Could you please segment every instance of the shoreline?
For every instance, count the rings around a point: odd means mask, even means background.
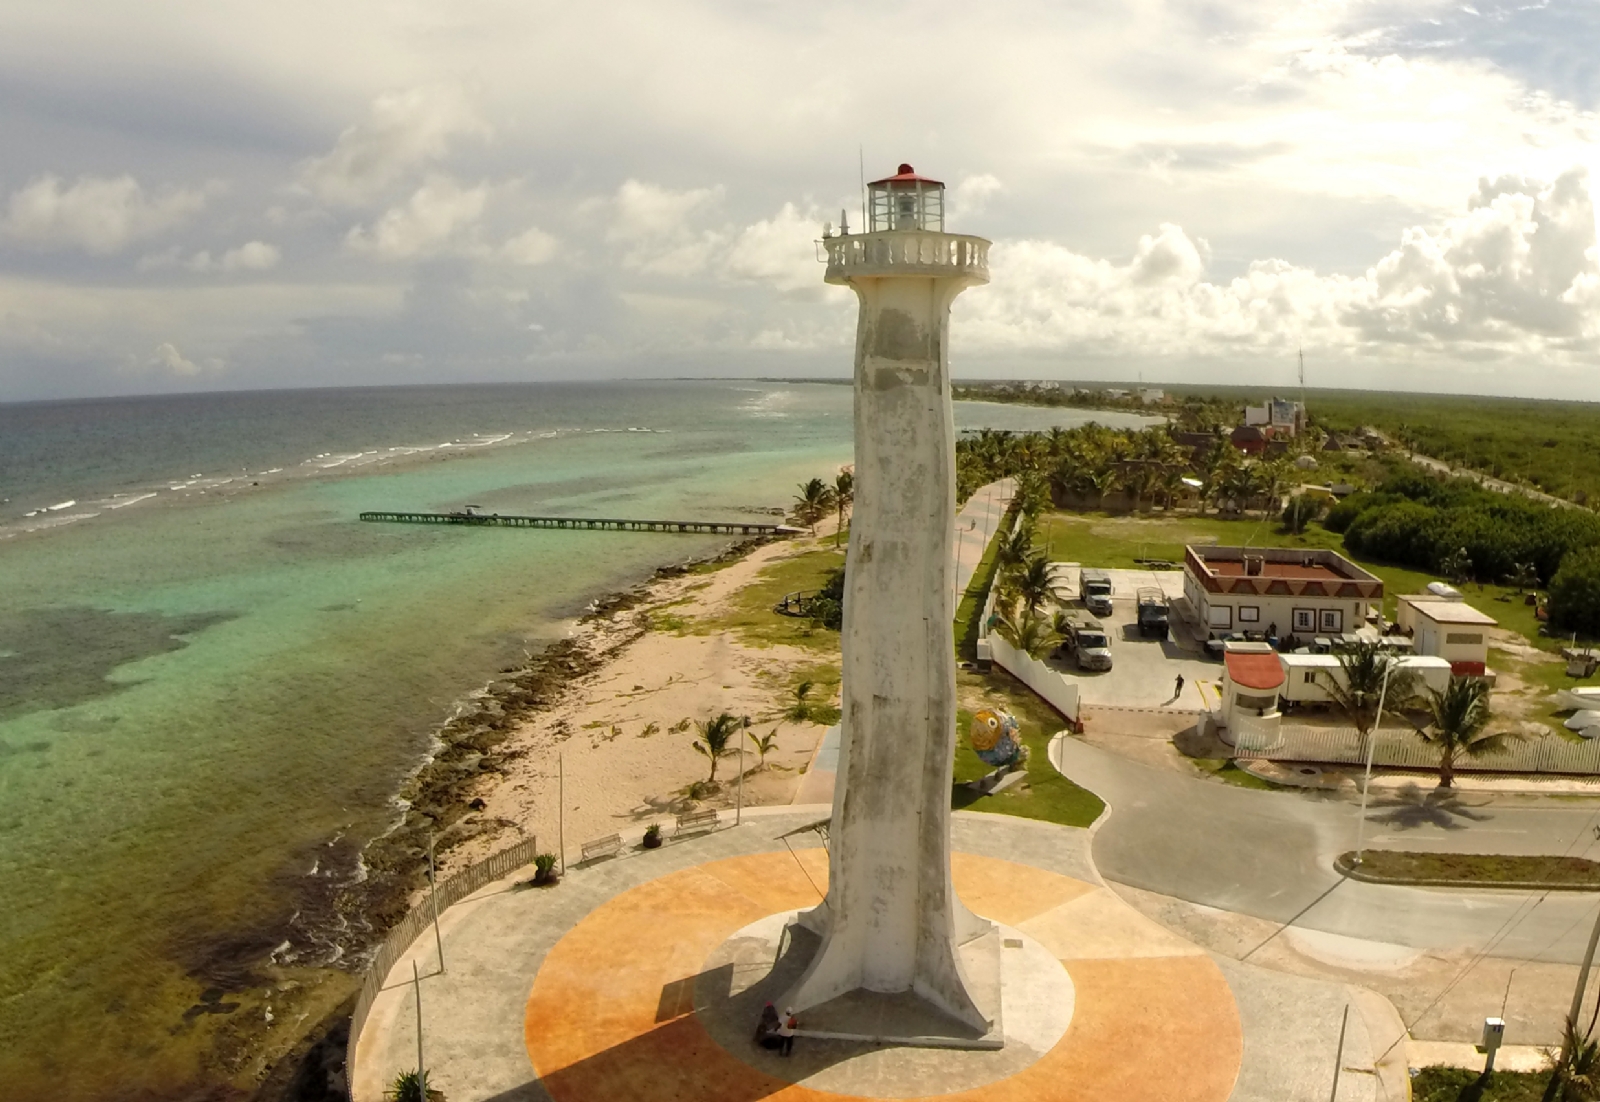
[[[789,557],[816,539],[792,540],[767,536],[739,540],[716,552],[659,566],[645,579],[593,599],[583,614],[566,622],[567,633],[516,666],[505,667],[458,701],[434,730],[428,752],[394,793],[397,821],[361,849],[357,876],[340,890],[336,909],[349,923],[342,960],[324,968],[359,980],[350,963],[361,963],[401,918],[427,895],[427,836],[434,834],[437,875],[442,879],[531,833],[551,840],[540,851],[555,852],[554,833],[537,830],[548,794],[548,760],[581,733],[562,712],[587,714],[607,693],[598,682],[625,677],[634,691],[645,664],[631,666],[626,659],[651,635],[678,658],[690,647],[684,635],[652,627],[650,609],[687,603],[703,610],[712,591],[711,606],[739,592],[770,562]],[[353,995],[297,1032],[287,1047],[264,1046],[254,1098],[262,1102],[344,1097],[328,1089],[319,1094],[315,1082],[342,1068]],[[673,737],[662,722],[663,739],[649,744],[638,730],[618,744],[619,724],[590,739],[587,750],[614,766],[617,758],[652,758],[645,780],[650,787],[676,790],[681,774],[659,763],[665,738]],[[800,769],[778,765],[793,777],[763,777],[764,790],[747,789],[746,806],[773,801],[771,788],[796,788]],[[587,816],[616,816],[616,798],[627,790],[609,784]],[[763,666],[794,665],[806,658],[762,651]],[[684,685],[683,661],[665,663],[668,684]],[[817,726],[801,757],[807,763],[825,727]],[[730,801],[726,786],[703,801],[713,807]],[[588,835],[568,827],[569,850]],[[649,814],[671,815],[648,798]],[[719,638],[717,649],[740,648],[738,643]],[[704,760],[687,754],[696,771],[703,772]],[[723,633],[695,637],[703,647]],[[686,733],[673,748],[688,751]]]

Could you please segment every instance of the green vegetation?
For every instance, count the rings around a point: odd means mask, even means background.
[[[834,510],[837,503],[834,489],[821,479],[815,477],[800,485],[791,516],[797,523],[807,525],[815,536],[817,523]]]
[[[1576,632],[1590,638],[1600,636],[1600,547],[1590,547],[1566,556],[1550,581],[1550,617],[1552,626],[1560,630]]]
[[[844,563],[844,552],[828,547],[820,547],[775,562],[763,568],[752,581],[729,598],[727,611],[718,616],[694,620],[688,627],[698,633],[735,632],[743,643],[754,646],[789,645],[824,652],[838,652],[839,640],[838,632],[820,628],[808,619],[778,615],[772,611],[784,595],[798,591],[816,592],[827,584],[830,572]]]
[[[429,1095],[435,1093],[428,1088],[426,1072],[404,1071],[396,1076],[385,1095],[394,1102],[427,1102]]]
[[[1194,765],[1204,772],[1222,781],[1244,788],[1269,791],[1282,791],[1289,787],[1269,781],[1241,768],[1230,757],[1217,759],[1190,759]]]
[[[958,674],[958,693],[965,705],[958,713],[958,736],[954,774],[954,808],[1004,814],[1080,827],[1090,826],[1104,811],[1103,800],[1064,777],[1049,763],[1047,749],[1051,737],[1066,726],[1061,716],[1014,678],[997,668],[989,674],[962,672]],[[962,785],[991,771],[967,745],[966,734],[977,708],[996,705],[1003,707],[1019,721],[1022,743],[1027,748],[1026,781],[996,795],[977,797]]]
[[[1459,756],[1476,757],[1501,749],[1516,736],[1505,733],[1484,733],[1490,717],[1488,684],[1484,681],[1464,678],[1451,680],[1443,691],[1429,689],[1426,700],[1431,719],[1426,728],[1419,731],[1419,736],[1436,748],[1440,755],[1439,788],[1452,788],[1455,764]]]
[[[1363,873],[1374,877],[1406,880],[1447,882],[1470,881],[1488,885],[1528,883],[1572,885],[1600,889],[1600,863],[1577,857],[1427,853],[1370,849],[1364,852],[1360,867]],[[1342,870],[1353,867],[1354,851],[1342,854],[1337,863]]]
[[[710,761],[710,771],[706,784],[714,785],[718,760],[734,752],[729,747],[729,743],[734,741],[741,727],[741,719],[728,712],[722,712],[704,722],[697,722],[695,726],[700,737],[692,743],[693,749]]]
[[[998,556],[1015,520],[1015,512],[1008,512],[1002,519],[995,534],[991,539],[958,605],[954,626],[954,636],[957,658],[970,662],[976,659],[976,646],[981,625],[979,619],[990,587],[994,581],[998,566]]]
[[[1413,1102],[1540,1102],[1549,1079],[1549,1072],[1532,1073],[1496,1071],[1486,1081],[1480,1072],[1445,1066],[1428,1066],[1420,1069],[1411,1082]]]

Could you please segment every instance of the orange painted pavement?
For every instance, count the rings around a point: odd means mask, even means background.
[[[625,892],[595,909],[552,948],[535,979],[525,1013],[525,1043],[545,1089],[559,1102],[756,1102],[817,1102],[848,1097],[786,1082],[756,1070],[714,1042],[692,1013],[693,981],[712,952],[738,929],[770,914],[814,905],[826,882],[825,851],[814,849],[798,853],[812,884],[787,852],[736,857],[673,873]],[[1204,955],[1066,961],[1075,989],[1074,1019],[1059,1044],[1035,1063],[1007,1079],[967,1091],[934,1096],[946,1102],[1099,1102],[1223,1102],[1231,1092],[1242,1058],[1242,1035],[1237,1009],[1219,969]],[[956,853],[951,864],[957,889],[976,912],[1013,926],[1101,888],[1026,865]]]

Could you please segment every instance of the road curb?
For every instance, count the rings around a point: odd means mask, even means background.
[[[1600,884],[1579,884],[1568,882],[1526,881],[1490,881],[1459,879],[1391,877],[1370,874],[1344,860],[1342,855],[1333,862],[1334,870],[1347,879],[1380,885],[1503,890],[1516,891],[1551,891],[1600,892]]]

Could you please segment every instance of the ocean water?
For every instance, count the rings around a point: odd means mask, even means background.
[[[395,820],[394,795],[457,700],[557,635],[591,599],[726,542],[712,537],[372,525],[355,520],[361,509],[448,509],[471,503],[490,511],[739,520],[790,503],[796,483],[850,462],[851,396],[848,386],[721,381],[300,391],[0,406],[0,884],[0,1078],[10,1099],[194,1098],[229,1079],[263,1031],[304,1028],[259,988],[262,971],[310,989],[350,944],[349,917],[328,906],[339,885],[358,875],[361,847]],[[1081,412],[960,403],[960,427],[1035,428],[1086,420]]]

